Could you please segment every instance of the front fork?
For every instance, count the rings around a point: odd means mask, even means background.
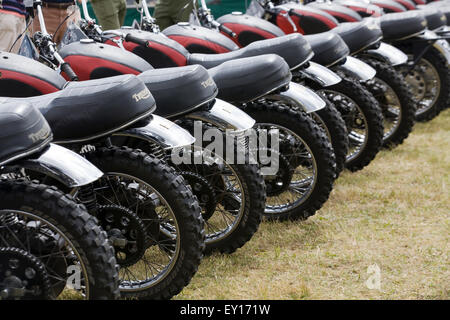
[[[413,58],[412,62],[408,63],[408,72],[412,71],[414,68],[428,51],[433,47],[438,51],[445,57],[447,61],[447,65],[450,65],[450,48],[446,40],[449,36],[440,36],[434,32],[427,30],[424,34],[416,37],[412,39],[409,39],[409,43],[413,46]]]
[[[92,216],[97,216],[98,210],[98,204],[93,184],[90,184],[79,188],[77,196],[80,203],[82,203],[86,208],[89,214],[94,215]]]

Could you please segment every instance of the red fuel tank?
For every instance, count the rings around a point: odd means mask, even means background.
[[[371,0],[371,4],[373,4],[381,8],[382,8],[385,13],[404,12],[408,10],[399,2],[392,0]]]
[[[230,52],[239,48],[234,42],[224,35],[215,30],[210,29],[201,26],[191,25],[188,23],[179,23],[164,29],[163,34],[179,43],[191,53],[200,53],[213,54]]]
[[[378,17],[383,16],[384,12],[382,8],[376,5],[356,0],[336,0],[333,2],[344,6],[358,13],[361,17],[365,18],[366,17]]]
[[[313,34],[328,31],[336,27],[339,23],[333,16],[321,10],[316,9],[316,8],[295,3],[289,3],[274,7],[280,12],[276,16],[272,16],[269,20],[270,21],[278,26],[286,33],[299,32],[303,34]],[[293,22],[297,30],[296,32],[291,22]],[[289,9],[289,13],[285,11]]]
[[[408,10],[416,10],[417,8],[417,6],[415,2],[411,0],[393,0],[396,2],[400,4],[406,8]]]
[[[217,21],[232,30],[236,34],[236,38],[230,38],[242,48],[255,41],[273,38],[285,35],[285,33],[277,26],[263,19],[244,14],[240,12],[232,12],[234,13],[220,17]]]
[[[332,2],[330,3],[312,2],[306,5],[309,7],[313,7],[320,10],[324,11],[331,15],[340,23],[345,22],[357,22],[362,20],[362,17],[355,11],[349,8],[339,4]]]
[[[109,77],[124,74],[139,74],[144,71],[152,69],[152,66],[143,59],[132,53],[110,45],[101,43],[97,43],[92,40],[88,39],[71,43],[63,47],[59,52],[65,61],[69,63],[76,74],[81,81]]]
[[[133,42],[123,41],[124,48],[142,58],[149,63],[155,68],[166,68],[171,67],[186,66],[189,56],[189,52],[184,47],[174,40],[161,33],[155,33],[133,29],[128,28],[124,28],[119,31],[126,33],[143,40],[147,41],[148,45],[146,46],[140,45]],[[109,40],[105,43],[117,46],[115,42]]]
[[[18,55],[5,52],[0,52],[0,96],[15,97],[28,97],[51,93],[58,91],[65,85],[66,81],[58,72],[37,61]]]

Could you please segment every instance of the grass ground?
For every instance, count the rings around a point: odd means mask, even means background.
[[[429,123],[417,123],[409,138],[400,146],[393,150],[382,151],[372,163],[362,171],[354,173],[344,172],[338,180],[328,202],[315,216],[303,222],[275,223],[264,222],[255,236],[248,244],[231,255],[216,254],[205,258],[192,282],[175,298],[180,299],[450,299],[450,263],[449,259],[450,219],[450,109]],[[379,289],[365,282],[374,280],[379,267],[380,284]]]

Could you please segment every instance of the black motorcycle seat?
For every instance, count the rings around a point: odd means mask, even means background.
[[[344,41],[350,50],[350,54],[355,54],[377,43],[381,40],[383,35],[381,29],[378,24],[371,20],[368,19],[361,22],[352,22],[342,23],[336,28],[332,29],[332,31],[340,36]]]
[[[157,106],[155,114],[168,118],[179,116],[192,111],[215,98],[219,90],[206,69],[199,65],[180,67],[156,69],[143,72],[138,77],[147,87],[155,98]]]
[[[314,54],[310,45],[301,34],[288,34],[280,37],[256,41],[243,48],[230,52],[219,54],[191,54],[189,57],[188,64],[198,64],[203,66],[208,69],[215,67],[223,63],[231,60],[267,54],[276,54],[282,57],[288,64],[291,69],[295,69],[309,60]]]
[[[386,40],[398,40],[407,38],[412,37],[423,32],[427,27],[427,22],[420,10],[406,12],[392,13],[387,14],[379,18],[380,24],[383,34],[383,38]]]
[[[447,19],[443,11],[440,10],[440,8],[426,8],[428,9],[421,10],[419,11],[423,14],[427,21],[427,28],[430,30],[436,30],[446,25],[447,23]]]
[[[52,133],[47,122],[40,112],[34,107],[27,103],[16,103],[0,102],[0,165],[3,165],[15,159],[21,158],[37,152],[48,145],[52,138]]]
[[[70,82],[64,89],[57,92],[45,95],[27,98],[0,98],[0,102],[28,103],[39,109],[51,127],[56,142],[60,143],[83,142],[104,136],[129,126],[138,121],[151,115],[156,107],[155,100],[143,82],[133,75],[121,75],[110,78],[77,82]]]
[[[432,8],[438,8],[446,17],[446,25],[449,25],[450,23],[450,3],[448,2],[443,3],[440,1],[438,2],[432,2],[426,5],[419,5],[418,8],[424,10]]]
[[[271,54],[228,61],[214,68],[209,69],[209,73],[216,83],[219,89],[218,99],[219,98],[229,102],[243,103],[254,100],[276,90],[288,85],[291,80],[292,75],[286,62],[278,55]]]
[[[311,60],[315,62],[321,64],[325,66],[331,66],[346,58],[346,56],[350,54],[350,50],[349,48],[341,37],[335,33],[331,31],[310,35],[304,36],[310,44],[314,52],[314,56]]]

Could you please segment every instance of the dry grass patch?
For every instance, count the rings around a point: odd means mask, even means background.
[[[448,299],[450,295],[449,247],[450,217],[449,175],[450,171],[450,109],[430,122],[416,125],[414,131],[402,145],[392,150],[382,151],[372,163],[362,171],[355,173],[345,172],[338,180],[328,202],[315,216],[303,222],[279,223],[264,222],[255,236],[248,244],[232,255],[215,255],[205,258],[192,282],[175,298],[182,299]],[[365,283],[370,276],[367,272],[369,266],[375,264],[381,269],[381,290],[367,288]]]

